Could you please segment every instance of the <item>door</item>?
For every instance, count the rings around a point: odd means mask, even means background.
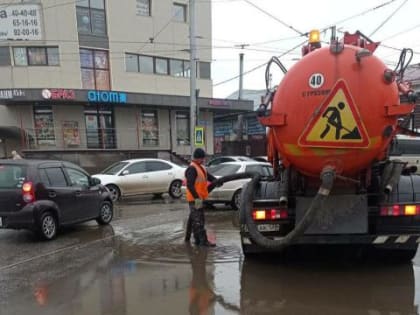
[[[170,184],[175,176],[172,165],[161,161],[146,161],[146,169],[147,173],[145,174],[149,183],[148,188],[151,190],[148,192],[152,193],[167,192]]]
[[[57,204],[61,214],[61,223],[68,223],[77,220],[77,210],[80,205],[76,203],[75,195],[77,190],[70,186],[61,167],[47,167],[49,168],[39,169],[40,177],[43,178],[44,185],[46,186],[46,194],[45,198],[50,200]]]
[[[146,173],[146,163],[147,162],[143,161],[133,163],[128,166],[120,173],[120,177],[119,184],[123,190],[125,195],[129,195],[138,194],[148,193],[149,188],[148,187],[149,183],[148,182],[148,177]]]
[[[79,170],[71,168],[66,167],[65,169],[67,173],[72,188],[76,189],[75,194],[76,204],[80,205],[77,209],[77,220],[82,220],[97,217],[99,213],[99,204],[100,200],[99,195],[100,194],[98,186],[90,186],[89,181],[89,176]]]

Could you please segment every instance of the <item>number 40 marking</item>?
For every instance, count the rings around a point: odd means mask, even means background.
[[[322,87],[322,86],[324,83],[324,76],[320,73],[315,73],[311,75],[308,82],[310,87],[315,89],[318,88]]]

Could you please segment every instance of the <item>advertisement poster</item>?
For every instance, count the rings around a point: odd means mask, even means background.
[[[52,113],[36,113],[34,118],[37,140],[38,144],[53,145],[55,145],[55,141],[54,126]]]
[[[42,7],[38,4],[20,4],[8,3],[7,5],[3,5],[0,9],[0,40],[43,40],[42,19]]]
[[[64,144],[67,146],[79,146],[80,144],[80,135],[77,121],[63,121],[62,124],[63,134]]]
[[[142,114],[142,121],[141,121],[143,137],[143,144],[156,145],[158,144],[159,138],[159,130],[158,126],[157,113],[154,111],[144,111]]]

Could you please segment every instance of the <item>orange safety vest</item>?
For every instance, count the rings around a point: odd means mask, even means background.
[[[192,166],[196,169],[197,175],[194,185],[196,191],[200,199],[204,200],[207,199],[209,193],[208,192],[207,173],[204,167],[198,166],[195,162],[191,162],[190,166]],[[186,194],[186,198],[188,202],[191,202],[195,199],[187,187]]]

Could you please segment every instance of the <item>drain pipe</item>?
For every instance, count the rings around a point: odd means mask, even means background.
[[[321,185],[317,193],[302,219],[301,220],[290,233],[278,240],[274,240],[266,237],[260,233],[252,217],[253,199],[255,191],[260,180],[260,175],[255,175],[247,185],[242,195],[241,211],[245,211],[245,216],[246,222],[251,239],[258,245],[265,248],[275,250],[282,250],[293,243],[295,238],[301,236],[314,220],[315,217],[322,207],[323,202],[327,199],[333,186],[335,177],[335,169],[328,166],[323,169],[321,173]]]

